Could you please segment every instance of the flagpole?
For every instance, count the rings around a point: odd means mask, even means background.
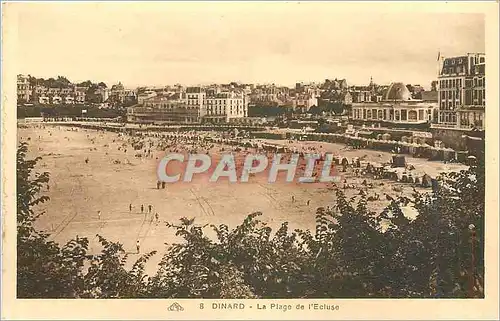
[[[435,120],[438,124],[442,122],[440,120],[441,112],[440,114],[441,104],[441,99],[439,91],[441,86],[439,78],[440,78],[441,70],[441,58],[442,60],[440,49],[438,50],[437,65],[437,73],[436,78],[437,84],[436,88],[438,91],[438,105],[437,109],[438,111],[437,120]]]
[[[442,59],[440,50],[438,51],[437,64],[437,78],[439,78],[441,70],[441,59]]]

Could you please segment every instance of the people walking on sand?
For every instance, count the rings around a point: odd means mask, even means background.
[[[155,219],[158,224],[159,219],[159,215],[156,211],[155,215]]]
[[[152,211],[152,205],[148,205],[148,211],[150,215]]]
[[[144,213],[144,205],[141,204],[141,213]]]
[[[307,201],[307,206],[311,205],[310,204],[310,200]]]
[[[159,181],[157,181],[157,184],[156,185],[158,190],[160,188],[161,182]]]
[[[140,244],[139,240],[137,240],[136,245],[137,254],[141,253],[140,252]]]
[[[99,221],[101,218],[101,211],[99,210],[97,211],[98,217]]]
[[[291,199],[292,199],[292,203],[295,202],[295,198],[292,194]]]
[[[130,202],[129,207],[129,211],[131,214],[132,209],[132,205]]]

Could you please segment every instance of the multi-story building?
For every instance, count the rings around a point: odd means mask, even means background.
[[[162,123],[199,123],[198,111],[192,108],[188,108],[187,101],[185,93],[168,96],[157,96],[144,100],[144,101],[142,106],[135,106],[127,108],[127,119],[129,122]]]
[[[352,97],[352,102],[354,103],[371,102],[372,100],[372,96],[373,96],[372,92],[363,88],[357,88],[350,92]]]
[[[65,96],[64,99],[64,103],[67,104],[74,104],[75,102],[74,97],[69,95],[67,96]]]
[[[156,91],[150,90],[148,90],[137,94],[137,100],[138,104],[143,104],[145,100],[149,99],[153,97],[157,96],[157,95]]]
[[[112,86],[110,91],[109,98],[108,98],[112,103],[119,104],[123,104],[125,101],[127,94],[127,93],[124,87],[120,81],[118,84]]]
[[[19,74],[21,75],[17,75],[17,96],[18,102],[29,102],[31,99],[32,93],[31,86],[29,81],[29,77]]]
[[[349,92],[346,92],[341,94],[341,100],[344,105],[352,105],[353,101],[353,97],[352,96]]]
[[[95,92],[95,94],[100,96],[102,98],[100,99],[102,102],[106,102],[108,99],[110,95],[110,90],[107,88],[98,88]]]
[[[233,122],[237,118],[243,118],[247,117],[248,109],[248,98],[243,91],[237,90],[226,91],[222,92],[220,87],[215,87],[205,88],[199,87],[188,87],[185,92],[177,93],[168,93],[144,99],[141,104],[127,108],[127,120],[133,122],[198,123],[204,122],[217,123]]]
[[[418,127],[427,126],[434,120],[437,104],[432,102],[426,102],[417,99],[413,99],[409,90],[403,83],[392,83],[389,87],[385,95],[384,99],[380,102],[353,103],[352,110],[352,119],[359,122],[378,123],[390,126],[405,127]]]
[[[52,95],[51,103],[54,104],[61,104],[63,100],[62,101],[62,97],[58,95],[54,95],[53,97]]]
[[[48,89],[47,93],[50,95],[60,95],[61,93],[61,88],[51,88],[53,87],[49,88]]]
[[[85,103],[86,99],[86,95],[88,88],[84,87],[75,87],[74,90],[74,102],[77,104],[81,104]]]
[[[294,97],[292,97],[292,107],[293,111],[303,112],[307,112],[310,108],[314,106],[318,106],[318,98],[315,96],[311,94],[307,93],[296,93]]]
[[[445,126],[463,128],[484,128],[485,98],[485,54],[481,53],[468,53],[467,55],[442,59],[439,76],[439,94],[438,98],[439,114],[438,123]]]
[[[187,87],[185,94],[186,108],[191,111],[196,115],[197,121],[201,120],[201,117],[205,116],[206,112],[206,106],[204,102],[206,98],[206,94],[205,90],[201,87]]]
[[[249,99],[252,104],[259,105],[271,105],[282,106],[288,104],[291,100],[290,93],[290,89],[286,87],[278,87],[274,85],[258,85],[254,88],[249,96]]]
[[[50,102],[50,97],[44,94],[41,94],[38,98],[38,103],[43,104],[49,104]]]
[[[206,96],[204,102],[206,113],[203,117],[203,120],[207,122],[220,123],[230,122],[231,119],[247,117],[248,109],[248,101],[247,97],[243,92],[237,91],[229,91],[227,92],[214,93]]]

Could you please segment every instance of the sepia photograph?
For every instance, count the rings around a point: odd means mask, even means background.
[[[10,157],[10,170],[2,170],[2,200],[13,204],[2,209],[3,247],[12,246],[3,278],[11,278],[14,300],[33,299],[98,299],[162,299],[164,318],[182,318],[181,313],[232,313],[241,319],[256,311],[280,312],[281,318],[306,318],[309,311],[327,318],[338,318],[345,299],[472,299],[478,303],[498,296],[498,262],[489,264],[498,254],[498,168],[498,141],[485,133],[498,134],[498,104],[498,39],[488,38],[487,25],[498,28],[498,15],[488,22],[485,8],[498,12],[498,3],[475,10],[430,9],[413,11],[409,3],[386,11],[383,4],[352,4],[331,2],[204,2],[47,2],[3,3],[2,33],[16,44],[2,48],[16,63],[1,59],[12,85],[8,88],[4,72],[1,91],[14,90],[8,99],[2,94],[2,168]],[[356,306],[352,304],[342,317],[354,316]],[[67,310],[68,317],[85,317]],[[485,277],[489,267],[495,278]],[[199,299],[192,307],[187,299]],[[487,51],[491,42],[497,51]]]

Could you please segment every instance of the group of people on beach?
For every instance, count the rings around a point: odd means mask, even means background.
[[[291,159],[291,155],[297,153],[303,156],[307,154],[317,154],[322,156],[318,163],[324,161],[323,157],[327,151],[321,144],[311,144],[290,140],[286,146],[259,139],[237,139],[230,136],[228,132],[180,132],[153,132],[119,133],[112,143],[118,144],[118,150],[125,152],[132,151],[141,158],[158,158],[165,153],[184,153],[218,155],[222,153],[230,153],[236,156],[237,167],[241,167],[247,154],[262,154],[267,156],[270,162],[277,153],[282,153],[281,163],[285,163]],[[337,186],[346,189],[356,188],[368,196],[368,200],[375,201],[380,200],[380,196],[375,187],[384,185],[384,182],[374,183],[385,178],[379,171],[377,167],[363,161],[363,157],[354,157],[350,160],[346,157],[339,157],[338,166],[344,177],[342,183]],[[157,225],[159,221],[159,213],[153,210],[153,205],[140,204],[139,208],[141,214],[153,214]],[[166,182],[156,181],[156,189],[166,189]],[[95,145],[97,136],[91,134],[86,137]],[[137,239],[136,248],[138,254],[140,251],[140,241]],[[133,213],[134,205],[129,203],[129,212]],[[291,195],[291,202],[296,203],[296,196]],[[306,164],[301,163],[299,168],[304,171]],[[312,200],[308,198],[305,203],[309,207]],[[101,211],[98,211],[98,219],[101,220]],[[85,157],[85,163],[89,163],[89,157]],[[359,181],[360,176],[362,180],[361,185]]]

